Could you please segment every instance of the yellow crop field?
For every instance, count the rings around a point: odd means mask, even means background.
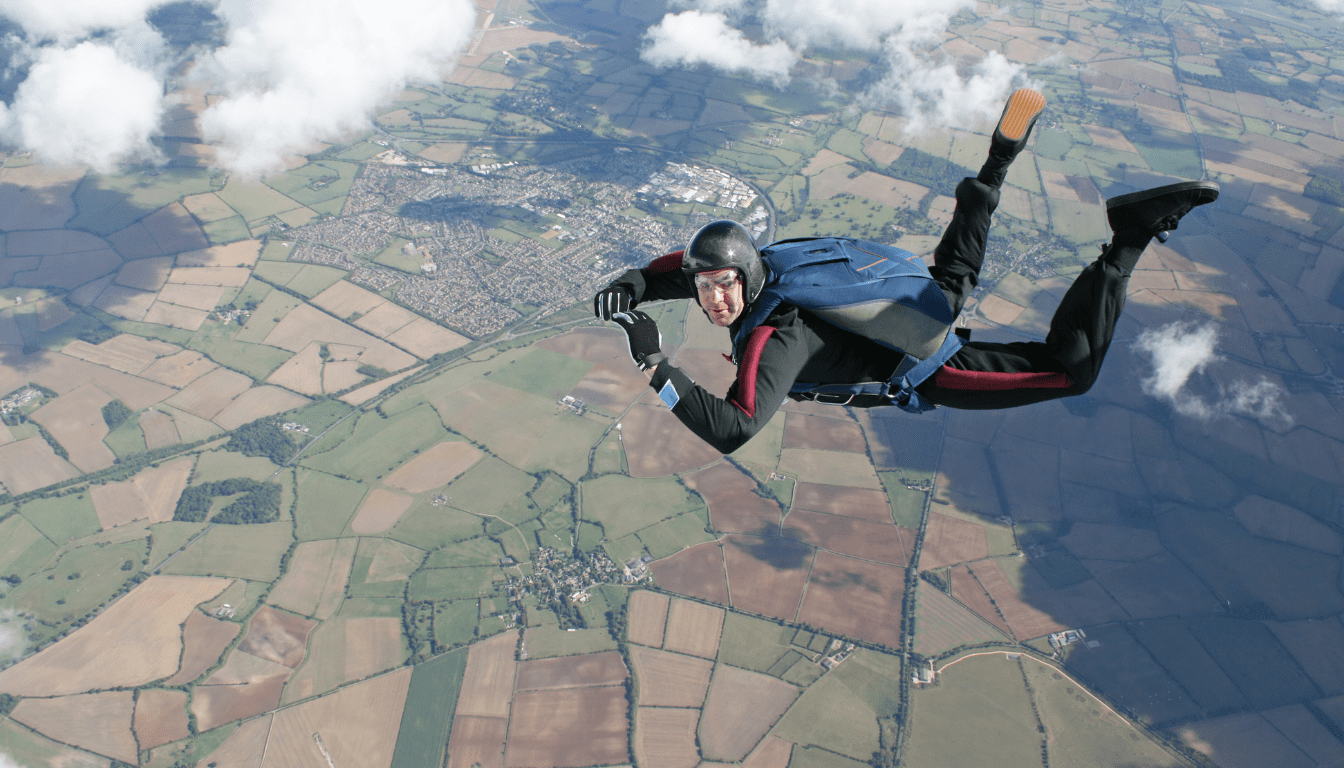
[[[268,599],[274,605],[296,613],[321,619],[331,618],[342,599],[345,583],[349,574],[357,542],[356,538],[302,542],[297,545],[284,578],[276,584]]]
[[[352,532],[363,535],[383,532],[391,528],[415,500],[411,497],[381,488],[375,488],[366,496],[350,524]]]
[[[483,454],[478,448],[464,441],[445,441],[432,446],[407,462],[386,477],[385,484],[416,494],[446,485],[475,464]]]
[[[192,457],[184,457],[155,468],[146,469],[129,480],[91,487],[90,491],[98,519],[104,529],[148,518],[152,523],[165,522],[172,519],[178,499],[186,485],[194,463]]]
[[[669,608],[664,646],[666,650],[713,659],[717,653],[725,613],[723,609],[683,599],[673,599]]]
[[[134,704],[132,691],[118,691],[69,696],[46,699],[32,698],[22,700],[12,711],[13,719],[59,742],[65,743],[125,762],[135,763],[138,759],[138,750],[131,729]]]
[[[284,766],[329,764],[365,768],[386,768],[390,766],[412,670],[407,667],[342,689],[338,692],[275,712],[261,768],[277,768]]]
[[[515,657],[518,639],[518,632],[508,632],[470,646],[466,669],[455,712],[459,715],[471,715],[487,717],[508,717],[512,698],[517,664]]]
[[[44,650],[0,672],[0,692],[21,696],[52,696],[74,694],[96,689],[137,686],[172,675],[177,669],[182,649],[182,625],[195,606],[218,595],[232,582],[228,579],[180,576],[153,576],[75,632]],[[115,642],[124,637],[136,637],[136,643]]]

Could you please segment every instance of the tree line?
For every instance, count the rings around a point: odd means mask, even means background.
[[[174,521],[201,522],[205,520],[215,498],[243,494],[214,516],[210,522],[226,524],[252,524],[273,522],[278,519],[281,491],[279,483],[262,482],[244,478],[232,478],[191,487],[183,491],[174,514]]]

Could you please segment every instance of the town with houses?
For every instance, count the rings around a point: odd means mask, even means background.
[[[276,230],[277,235],[295,241],[289,260],[333,266],[351,272],[350,279],[375,291],[388,292],[405,306],[469,336],[483,338],[532,314],[563,306],[591,292],[614,275],[679,247],[712,216],[702,209],[711,205],[741,221],[758,237],[767,232],[770,215],[749,184],[716,168],[661,161],[650,155],[622,148],[602,159],[585,158],[544,166],[490,163],[469,166],[412,167],[399,156],[388,156],[389,163],[371,163],[353,185],[341,215],[299,227]],[[665,204],[696,204],[691,214],[670,217],[659,214]],[[401,268],[389,267],[379,255],[398,251],[396,239],[403,239]],[[419,255],[414,272],[404,264]]]

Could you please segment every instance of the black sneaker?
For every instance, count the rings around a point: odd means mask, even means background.
[[[990,152],[991,157],[1010,161],[1017,156],[1026,145],[1031,129],[1047,103],[1044,95],[1034,89],[1022,88],[1010,95],[992,137]]]
[[[1113,232],[1138,231],[1156,237],[1161,242],[1166,242],[1168,232],[1177,229],[1179,220],[1195,207],[1213,202],[1219,197],[1220,185],[1210,181],[1187,181],[1110,198],[1106,202],[1108,221]]]

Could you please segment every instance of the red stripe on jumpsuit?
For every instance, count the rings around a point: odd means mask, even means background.
[[[751,331],[739,367],[737,379],[730,394],[730,402],[750,417],[754,417],[756,406],[756,383],[761,353],[766,343],[776,328],[768,326],[759,326]]]
[[[1012,373],[961,370],[944,365],[935,373],[934,382],[937,387],[951,390],[1000,391],[1018,389],[1043,389],[1068,388],[1072,384],[1067,374],[1060,372],[1034,372]]]
[[[648,265],[647,271],[656,274],[666,273],[681,269],[683,262],[683,257],[684,251],[676,251],[657,258]]]

